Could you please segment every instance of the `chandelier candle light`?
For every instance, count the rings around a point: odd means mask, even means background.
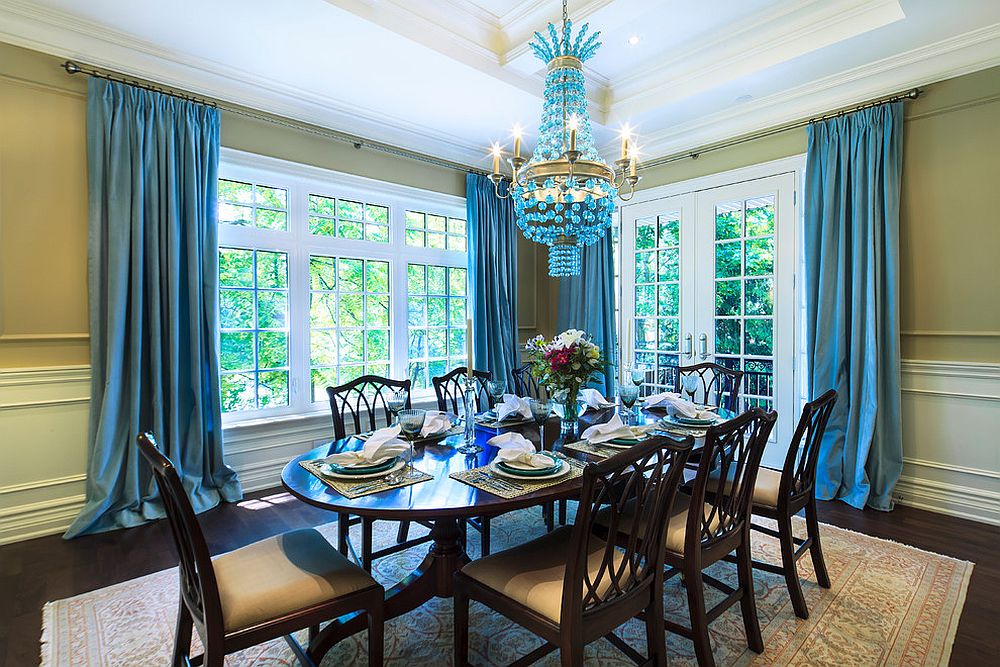
[[[567,3],[563,0],[561,37],[552,23],[548,24],[547,37],[537,32],[529,45],[536,56],[547,64],[543,109],[538,141],[531,157],[526,160],[521,154],[521,127],[514,126],[514,152],[507,161],[512,169],[509,178],[500,172],[504,149],[498,142],[492,145],[492,172],[489,177],[499,198],[513,197],[517,223],[527,239],[549,246],[549,276],[579,276],[581,268],[581,249],[600,240],[612,225],[616,199],[627,201],[632,198],[639,178],[636,173],[637,152],[627,126],[622,130],[620,158],[611,166],[598,154],[592,133],[584,85],[583,62],[592,57],[601,44],[597,40],[599,32],[588,35],[589,26],[585,23],[573,39],[572,23],[567,17]],[[501,187],[506,179],[510,179],[507,187]],[[627,185],[627,195],[620,192]]]

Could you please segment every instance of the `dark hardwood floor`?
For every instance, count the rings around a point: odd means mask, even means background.
[[[162,521],[151,525],[67,541],[51,536],[0,547],[0,664],[19,667],[38,664],[42,606],[47,601],[64,598],[168,568],[177,563],[168,528]],[[976,563],[950,663],[957,666],[999,664],[1000,650],[1000,528],[905,507],[888,514],[871,511],[860,512],[840,503],[820,502],[820,514],[824,522]],[[200,516],[212,553],[224,552],[286,530],[329,522],[335,517],[276,491],[252,493],[242,503],[220,506]]]

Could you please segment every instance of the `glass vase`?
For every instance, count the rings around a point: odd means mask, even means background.
[[[569,442],[578,438],[579,432],[579,423],[580,409],[577,392],[568,392],[562,403],[562,408],[560,418],[560,436],[563,442]]]

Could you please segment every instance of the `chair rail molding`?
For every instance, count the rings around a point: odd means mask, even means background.
[[[902,361],[904,469],[895,493],[902,504],[1000,526],[1000,451],[995,438],[1000,429],[1000,364],[915,360]],[[66,529],[84,504],[89,410],[90,368],[83,365],[39,368],[0,369],[0,452],[6,464],[0,469],[0,544],[60,533]],[[280,486],[280,472],[289,459],[333,437],[330,414],[324,410],[303,415],[223,425],[227,462],[237,471],[247,492]]]

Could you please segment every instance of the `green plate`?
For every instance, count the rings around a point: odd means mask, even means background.
[[[674,416],[673,420],[680,424],[692,426],[710,426],[716,423],[716,419],[707,419],[691,418],[680,416]]]
[[[647,438],[616,438],[608,441],[613,444],[622,445],[632,445],[637,444],[642,442]]]
[[[541,469],[531,469],[531,470],[513,467],[502,461],[497,461],[496,466],[505,472],[510,474],[527,477],[533,477],[553,474],[561,468],[563,462],[551,459],[556,462],[552,466]]]
[[[350,475],[359,474],[373,474],[387,470],[394,466],[397,462],[399,457],[397,456],[381,463],[367,466],[343,466],[333,463],[327,463],[331,470],[338,474]]]

